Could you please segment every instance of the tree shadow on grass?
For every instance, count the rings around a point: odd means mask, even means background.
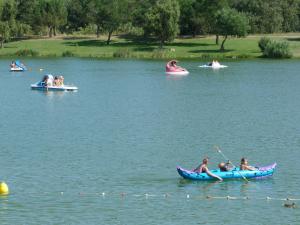
[[[168,43],[164,46],[175,47],[194,47],[209,46],[215,46],[215,44],[203,43],[186,42],[185,42],[176,42],[172,43]]]
[[[69,36],[71,37],[63,37],[63,40],[80,40],[87,39],[91,39],[91,37],[86,37],[78,36],[80,37],[73,36]]]
[[[187,52],[194,53],[226,53],[234,51],[230,49],[229,49],[221,51],[218,49],[214,50],[210,49],[207,49],[203,50],[192,50]]]
[[[7,44],[4,44],[3,49],[17,49],[19,47],[15,46],[7,46]]]
[[[137,47],[132,50],[135,51],[148,52],[152,52],[156,49],[159,49],[156,47],[150,46],[148,47]]]
[[[148,51],[153,50],[156,48],[153,46],[159,46],[159,42],[150,42],[140,41],[134,42],[136,41],[120,42],[112,40],[109,45],[107,45],[106,40],[84,40],[80,41],[68,41],[64,43],[65,45],[70,46],[91,47],[116,46],[114,47],[128,47],[143,46],[135,48],[140,51]],[[173,43],[168,43],[163,46],[168,47],[196,47],[211,46],[215,44],[199,43],[192,43],[177,42]]]
[[[81,41],[68,41],[64,43],[65,45],[70,46],[79,46],[83,47],[81,46],[88,47],[96,47],[107,46],[106,41],[102,40],[83,40]],[[113,42],[114,41],[111,41],[111,45]]]
[[[286,38],[287,41],[300,41],[300,38],[298,37],[294,37],[296,38]]]
[[[32,40],[33,38],[32,37],[28,37],[24,36],[25,37],[15,37],[10,39],[10,42],[15,42],[27,40]]]
[[[101,47],[105,46],[124,47],[128,47],[143,46],[146,48],[147,48],[146,43],[125,42],[122,42],[111,40],[109,45],[108,46],[106,40],[83,40],[81,41],[73,41],[75,42],[69,41],[64,43],[65,45],[70,46],[90,47]]]

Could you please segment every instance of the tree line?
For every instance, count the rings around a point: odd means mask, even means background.
[[[295,32],[300,30],[300,0],[142,0],[26,0],[0,0],[0,43],[2,48],[4,42],[8,41],[12,38],[16,38],[28,35],[47,35],[51,38],[59,33],[71,34],[75,32],[88,30],[95,33],[99,38],[100,34],[107,35],[107,44],[111,42],[111,37],[115,32],[138,35],[143,38],[154,38],[163,46],[166,42],[173,41],[177,35],[186,35],[191,36],[211,34],[216,36],[216,43],[219,44],[219,36],[224,37],[220,43],[220,49],[224,51],[224,44],[228,36],[242,37],[248,34],[261,33],[288,32]]]

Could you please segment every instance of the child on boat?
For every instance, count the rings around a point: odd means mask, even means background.
[[[216,178],[221,181],[222,181],[224,180],[220,177],[214,174],[209,170],[207,166],[208,164],[208,158],[204,158],[202,162],[198,167],[193,170],[194,172],[201,173],[205,173],[210,176]]]
[[[10,65],[11,68],[16,68],[16,66],[15,61],[12,61],[12,63]]]

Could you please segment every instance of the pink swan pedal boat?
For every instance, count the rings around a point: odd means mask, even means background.
[[[189,70],[188,72],[186,69],[176,65],[177,61],[176,60],[173,60],[169,61],[166,65],[166,75],[172,75],[181,76],[185,76],[189,74]]]

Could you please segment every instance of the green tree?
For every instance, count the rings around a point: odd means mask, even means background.
[[[217,19],[219,10],[220,10],[228,8],[228,4],[227,0],[202,0],[202,1],[201,5],[198,6],[199,10],[201,8],[203,16],[205,19],[206,29],[206,33],[215,34],[216,34],[216,44],[219,44],[219,34],[217,31]]]
[[[298,0],[230,0],[230,6],[241,12],[245,13],[249,17],[250,31],[252,33],[268,33],[281,32],[286,29],[282,27],[293,26],[292,23],[298,23],[298,19],[294,16],[294,11],[299,9],[297,5]],[[283,23],[289,23],[286,25]]]
[[[215,34],[216,16],[218,10],[228,7],[227,0],[179,0],[180,6],[180,28],[181,34],[191,34],[194,36],[197,34]],[[216,39],[218,45],[218,35]]]
[[[40,0],[39,7],[38,5],[37,10],[36,17],[37,23],[41,23],[39,24],[48,28],[48,33],[49,37],[55,36],[57,28],[66,24],[67,20],[67,12],[64,1],[58,0]]]
[[[77,31],[81,28],[85,28],[91,21],[92,19],[90,18],[91,12],[95,10],[93,7],[95,0],[67,0],[66,4],[67,8],[67,22],[66,27],[65,29],[70,32]]]
[[[162,47],[166,41],[173,41],[178,33],[179,29],[178,24],[180,15],[179,4],[177,0],[158,0],[154,6],[150,8],[150,10],[145,14],[147,22],[145,29],[147,29],[158,38],[160,42],[160,46]]]
[[[3,48],[4,46],[4,42],[9,40],[10,38],[10,30],[9,23],[6,21],[2,22],[4,21],[0,21],[0,39],[1,37],[0,43],[0,47]]]
[[[97,36],[99,36],[100,31],[106,32],[108,33],[107,44],[108,46],[110,43],[112,34],[117,30],[120,26],[128,21],[128,17],[129,15],[127,10],[129,1],[127,0],[95,0],[94,3],[94,9],[92,13],[93,22],[97,25]]]
[[[0,36],[1,34],[0,47],[3,48],[4,46],[4,42],[9,41],[11,37],[15,33],[16,29],[15,16],[16,18],[16,6],[14,1],[12,0],[5,0],[1,2],[0,3]]]
[[[156,0],[146,0],[142,1],[138,0],[136,0],[134,1],[135,5],[139,5],[139,7],[137,7],[133,8],[132,13],[132,22],[133,26],[141,28],[143,28],[144,33],[144,37],[145,37],[149,36],[149,32],[151,33],[151,31],[149,31],[146,29],[147,25],[147,20],[145,16],[146,14],[149,10],[156,2]]]
[[[1,16],[1,20],[4,21],[10,21],[15,20],[16,16],[16,8],[15,1],[13,0],[5,0],[3,1]]]
[[[246,36],[249,28],[248,21],[247,17],[243,14],[238,12],[234,9],[223,9],[219,11],[218,11],[216,19],[216,28],[217,34],[224,36],[220,49],[220,51],[224,51],[224,45],[229,35],[230,36],[235,36],[242,37]]]
[[[282,26],[282,30],[285,32],[294,32],[298,30],[299,24],[299,19],[298,15],[300,8],[300,1],[298,0],[283,0],[285,1],[281,1],[281,10],[283,19]]]
[[[16,0],[16,8],[17,10],[16,15],[16,19],[18,22],[32,26],[34,25],[34,10],[37,4],[37,0]]]

